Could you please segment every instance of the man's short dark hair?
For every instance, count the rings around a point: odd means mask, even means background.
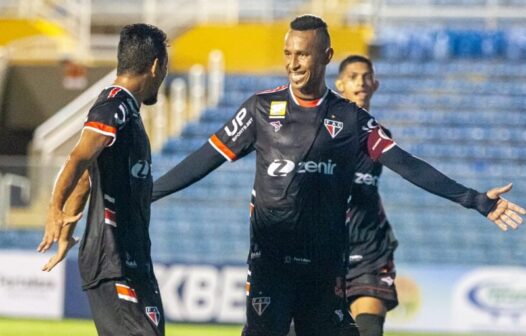
[[[347,66],[347,65],[355,63],[366,63],[368,66],[371,72],[374,73],[374,68],[372,63],[370,59],[365,56],[361,55],[351,55],[347,57],[340,63],[338,73],[341,75]]]
[[[117,76],[126,73],[137,74],[144,73],[153,63],[156,57],[162,62],[167,58],[167,36],[163,31],[152,25],[139,23],[125,26],[121,31],[120,35],[120,39],[118,47],[118,59]]]
[[[292,30],[304,31],[311,30],[315,30],[319,33],[322,38],[321,41],[324,48],[329,48],[331,44],[330,37],[328,30],[328,27],[325,21],[319,17],[314,15],[306,14],[297,17],[289,23]]]

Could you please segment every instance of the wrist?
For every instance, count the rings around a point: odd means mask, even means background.
[[[476,210],[480,213],[485,216],[488,216],[489,213],[494,210],[500,198],[494,198],[496,199],[489,198],[487,194],[485,193],[479,193],[476,197]]]

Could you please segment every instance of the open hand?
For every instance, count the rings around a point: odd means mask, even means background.
[[[54,242],[57,242],[63,227],[69,224],[75,223],[82,217],[82,213],[72,216],[65,215],[62,211],[55,208],[50,208],[46,222],[45,226],[45,230],[44,234],[43,239],[37,248],[37,252],[45,252],[52,246]]]
[[[526,210],[514,203],[500,197],[502,194],[506,193],[512,189],[512,185],[511,183],[507,185],[499,188],[494,188],[488,191],[486,194],[490,199],[499,199],[494,210],[487,215],[487,218],[497,225],[502,231],[507,231],[509,227],[516,229],[522,224],[523,220],[521,216],[526,214]]]
[[[78,243],[79,239],[75,237],[70,237],[66,239],[60,239],[58,242],[58,246],[56,254],[52,257],[49,260],[42,268],[42,271],[50,272],[54,267],[64,259],[68,252],[72,247]]]

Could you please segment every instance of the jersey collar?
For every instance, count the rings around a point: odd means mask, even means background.
[[[290,85],[289,86],[289,91],[293,101],[294,101],[296,105],[309,108],[320,106],[328,94],[329,90],[327,87],[326,90],[322,97],[318,99],[314,100],[304,100],[299,98],[295,96]]]
[[[116,87],[121,89],[127,93],[133,100],[134,104],[135,102],[135,106],[137,110],[138,111],[139,111],[140,105],[137,101],[133,94],[127,89],[125,87],[118,85],[112,85],[109,87]]]

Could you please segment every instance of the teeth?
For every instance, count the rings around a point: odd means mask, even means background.
[[[296,73],[292,73],[291,76],[294,80],[298,80],[303,78],[304,74]]]

